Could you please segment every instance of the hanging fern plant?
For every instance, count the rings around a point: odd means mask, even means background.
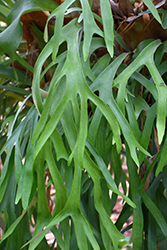
[[[55,241],[58,249],[112,249],[117,250],[127,242],[123,233],[130,228],[123,225],[133,213],[132,234],[132,242],[134,250],[153,249],[166,243],[167,235],[167,227],[165,211],[167,205],[166,196],[166,95],[166,62],[164,58],[166,50],[166,43],[159,40],[145,40],[137,47],[136,52],[127,52],[119,53],[114,43],[114,38],[125,51],[128,46],[113,28],[114,22],[111,6],[109,0],[104,0],[99,2],[101,17],[91,10],[92,4],[87,0],[76,1],[66,0],[61,5],[51,0],[43,2],[37,0],[33,1],[19,0],[14,3],[10,1],[0,1],[2,18],[8,25],[0,35],[0,46],[1,60],[0,71],[1,121],[1,160],[3,165],[0,178],[0,210],[1,216],[0,225],[3,230],[3,236],[0,242],[2,249],[48,249],[48,243],[45,236],[50,230],[56,239],[51,248],[54,249]],[[119,196],[123,199],[122,210],[115,224],[109,219]],[[154,17],[165,28],[164,18],[161,20],[157,10],[151,1],[143,1]],[[122,166],[122,157],[126,158],[128,173],[129,177],[125,175]],[[33,236],[29,225],[34,228]],[[125,64],[130,55],[130,63]],[[121,183],[123,191],[118,189]],[[50,194],[54,190],[54,199]],[[27,41],[22,40],[22,35]]]

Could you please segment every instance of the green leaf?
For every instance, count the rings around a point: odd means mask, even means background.
[[[65,158],[63,159],[68,160],[69,155],[68,154],[66,150],[60,135],[57,129],[55,129],[51,136],[51,139],[53,143],[54,147],[56,151],[56,153],[57,161],[62,158]]]
[[[0,85],[0,89],[1,89],[9,91],[20,94],[25,95],[30,94],[30,91],[27,91],[22,88],[17,87],[13,86],[5,85]]]
[[[8,53],[6,54],[13,56],[14,53],[16,49],[19,45],[21,41],[22,37],[22,28],[21,24],[18,19],[15,19],[10,26],[6,28],[3,32],[0,33],[0,54]]]
[[[163,29],[167,29],[167,14],[166,10],[161,9],[163,10],[159,9],[158,9],[158,13],[162,13],[162,23]]]
[[[23,210],[22,214],[16,219],[4,234],[1,240],[0,239],[0,244],[6,239],[13,233],[17,226],[20,222],[26,213],[28,209],[27,210]],[[35,197],[34,198],[31,203],[29,207],[30,209],[30,207],[35,205],[37,201]]]
[[[13,4],[13,1],[11,0],[1,0],[1,2],[11,8],[12,8]]]
[[[135,207],[135,205],[131,200],[118,190],[117,186],[112,177],[105,164],[102,159],[98,154],[91,144],[87,142],[86,145],[90,151],[93,156],[95,157],[98,167],[102,173],[111,190],[117,194],[122,196],[130,206]],[[93,179],[93,174],[92,177]]]
[[[7,17],[10,11],[10,9],[2,5],[0,5],[0,12],[6,17]]]
[[[167,88],[160,74],[159,73],[158,69],[157,69],[153,60],[153,58],[150,58],[147,65],[151,74],[156,85],[157,90],[158,94],[157,114],[156,127],[157,127],[158,137],[159,144],[161,144],[165,132],[166,120],[166,109],[167,107],[166,102],[166,98]]]
[[[167,151],[167,137],[166,137],[162,147],[161,150],[161,155],[160,160],[158,164],[158,166],[155,173],[155,176],[159,176],[158,175],[163,169],[163,168],[167,163],[167,156],[166,151],[167,153],[166,149]]]
[[[114,39],[113,18],[110,4],[108,0],[100,0],[101,14],[103,26],[104,32],[104,37],[106,45],[106,46],[111,57],[113,57],[114,52],[113,45]]]
[[[123,113],[124,113],[124,107],[125,103],[124,102],[126,91],[126,87],[128,80],[133,73],[141,66],[145,65],[152,71],[149,73],[152,73],[154,66],[151,66],[152,63],[154,63],[153,60],[153,56],[157,47],[161,44],[160,40],[156,40],[146,46],[141,52],[135,60],[123,71],[122,71],[114,81],[114,86],[118,87],[119,89],[118,93],[117,100],[118,105]],[[157,83],[157,80],[156,81]]]
[[[142,248],[143,232],[144,219],[143,216],[142,207],[141,196],[138,191],[138,190],[140,183],[139,177],[137,173],[137,169],[135,164],[130,154],[129,148],[128,148],[126,144],[126,154],[128,170],[129,174],[130,186],[130,190],[132,198],[132,200],[135,204],[136,206],[137,207],[133,209],[133,225],[132,229],[133,237],[133,245],[134,249],[139,250],[143,249]]]
[[[19,223],[22,217],[22,215],[18,217],[15,221],[8,229],[3,236],[0,242],[0,244],[7,238],[11,235]]]
[[[30,131],[30,137],[26,152],[26,157],[24,167],[24,172],[23,174],[24,176],[22,188],[22,201],[23,209],[27,209],[28,206],[30,201],[30,197],[31,195],[34,178],[33,165],[33,154],[34,148],[32,145],[32,135],[35,129],[37,121],[38,116],[36,114],[36,117],[32,117],[35,119],[31,119],[30,127],[31,125],[32,127]]]
[[[49,153],[52,151],[52,147],[50,142],[48,142],[45,148],[45,152],[42,152],[45,154],[45,158],[47,162],[49,170],[53,180],[54,185],[56,192],[56,206],[54,211],[54,215],[58,214],[63,208],[64,207],[67,200],[67,195],[64,183],[63,182],[55,162],[53,155]]]
[[[144,190],[145,189],[141,188],[140,187],[139,192],[146,206],[149,210],[154,218],[161,229],[163,233],[167,240],[167,224],[161,212],[155,204],[150,198]]]
[[[48,42],[48,31],[47,26],[49,21],[52,17],[56,16],[56,21],[54,29],[54,34],[53,38],[54,42],[53,52],[52,59],[54,63],[57,55],[59,45],[61,38],[61,32],[63,24],[64,15],[67,10],[67,8],[76,0],[67,0],[62,3],[62,4],[58,6],[58,8],[53,11],[50,15],[47,21],[45,28],[44,34],[44,38],[45,42]]]
[[[88,0],[80,0],[80,1],[82,5],[83,14],[84,32],[83,50],[83,57],[85,61],[86,61],[89,54],[89,51],[92,38],[93,34],[97,34],[102,37],[103,37],[103,33],[100,29],[95,22],[93,15],[93,14],[91,11],[90,6]],[[108,45],[109,47],[109,52],[112,53],[114,52],[110,51],[110,46]],[[103,4],[103,12],[105,11],[104,6]],[[106,27],[106,19],[105,21],[105,29]],[[111,20],[111,15],[107,18],[110,18]],[[109,11],[108,9],[107,14]],[[108,44],[108,40],[107,43]],[[108,3],[107,4],[108,6]],[[106,35],[107,37],[107,34]]]
[[[45,1],[35,0],[20,0],[16,2],[15,3],[12,9],[12,10],[8,16],[8,20],[9,26],[1,33],[0,34],[0,54],[8,53],[11,56],[13,56],[21,41],[23,33],[22,28],[22,26],[20,20],[21,15],[22,15],[29,12],[43,10],[47,11],[45,10],[52,11],[55,7],[56,9],[57,5],[54,1],[50,0],[47,1],[47,4]]]
[[[149,144],[150,139],[153,127],[153,123],[156,115],[156,112],[157,108],[156,110],[157,103],[156,103],[146,111],[146,119],[143,131],[142,132],[140,143],[143,147],[143,148],[147,149]],[[139,154],[139,161],[140,165],[141,165],[145,156],[145,154],[144,153],[140,151]]]
[[[147,111],[149,109],[149,105],[147,103],[142,97],[138,96],[134,99],[135,113],[135,115],[136,119],[134,120],[138,119],[139,115],[140,115],[141,111],[144,111],[142,110]]]
[[[7,150],[8,153],[3,166],[2,172],[0,178],[0,187],[1,191],[0,196],[0,203],[3,200],[5,193],[9,183],[9,181],[11,177],[14,160],[13,159],[13,145],[10,145]]]
[[[151,0],[143,0],[143,1],[148,8],[151,12],[156,20],[161,24],[162,24],[162,22],[158,13],[158,12],[153,3]]]
[[[138,142],[139,140],[140,142],[140,133],[136,117],[135,114],[136,116],[136,112],[135,112],[137,108],[136,107],[135,105],[135,111],[134,111],[131,99],[128,95],[128,101],[127,99],[126,107],[128,115],[129,122],[131,127],[134,132],[135,130],[135,136]],[[134,101],[136,101],[137,98],[136,97]],[[141,99],[143,102],[145,101],[141,98]],[[140,104],[141,110],[142,108]]]

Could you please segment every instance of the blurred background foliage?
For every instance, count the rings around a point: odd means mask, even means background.
[[[167,50],[166,35],[166,1],[136,1],[122,0],[116,1],[100,0],[71,0],[59,1],[49,0],[45,1],[35,0],[0,0],[0,169],[0,226],[1,230],[0,249],[8,250],[15,249],[76,249],[131,249],[139,250],[166,249],[167,241],[167,200],[166,196],[167,182],[166,128],[167,66],[166,54]],[[122,204],[118,216],[114,221],[110,220],[121,197]],[[48,231],[54,236],[54,242],[50,243],[47,239]],[[128,230],[133,231],[126,237]]]

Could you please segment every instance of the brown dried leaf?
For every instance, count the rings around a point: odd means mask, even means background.
[[[92,9],[97,15],[98,13],[98,11],[100,7],[100,0],[93,0],[92,3]]]
[[[161,39],[162,42],[166,40],[167,40],[167,29],[163,29],[163,28],[158,22],[152,15],[153,14],[149,14],[150,18],[150,21],[146,23],[145,22],[142,16],[143,15],[134,17],[135,18],[130,17],[120,24],[117,30],[118,33],[122,38],[126,44],[126,45],[129,49],[130,50],[134,50],[138,45],[138,44],[144,40],[149,39]]]
[[[157,132],[155,128],[155,126],[153,126],[154,134],[154,140],[158,153],[160,149],[160,145],[159,145]]]
[[[150,21],[150,15],[147,13],[146,13],[142,15],[144,22],[144,23],[148,24]]]
[[[119,17],[119,16],[122,17],[124,16],[123,12],[120,10],[118,4],[116,3],[112,0],[110,0],[110,3],[112,11],[114,16]]]
[[[147,168],[145,163],[144,162],[140,168],[139,177],[141,179],[141,181],[144,177],[146,173]],[[144,184],[143,188],[145,191],[149,188],[150,184],[150,179],[152,172],[154,168],[154,165],[150,173],[147,178],[145,185]],[[150,164],[151,164],[157,155],[157,152],[156,154],[152,156],[149,160]]]
[[[119,0],[119,2],[118,6],[120,10],[120,12],[121,10],[123,14],[128,17],[130,15],[128,14],[133,12],[133,8],[129,1],[130,0]]]

